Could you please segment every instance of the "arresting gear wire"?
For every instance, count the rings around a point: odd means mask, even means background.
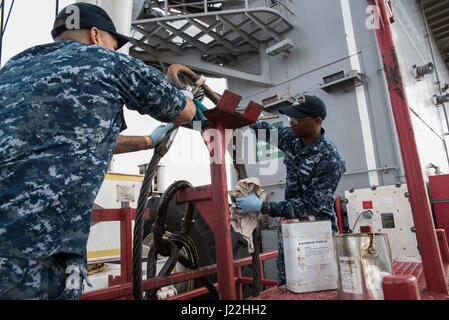
[[[157,167],[161,159],[163,158],[170,148],[179,129],[176,127],[168,133],[166,137],[156,148],[153,156],[147,168],[139,195],[134,229],[133,250],[133,295],[135,300],[143,300],[142,287],[142,249],[143,233],[145,209],[146,209],[149,196],[152,192],[152,184]]]
[[[157,217],[152,229],[153,239],[148,255],[147,270],[147,279],[156,277],[156,270],[158,254],[169,257],[157,277],[163,277],[171,274],[175,267],[178,261],[185,267],[193,270],[199,268],[199,258],[197,249],[193,241],[188,235],[194,223],[194,208],[192,204],[188,203],[181,232],[176,232],[170,236],[168,240],[163,238],[166,232],[165,221],[169,204],[178,191],[188,189],[194,187],[186,181],[179,181],[169,187],[160,200],[157,211]],[[156,148],[153,156],[146,172],[140,192],[139,197],[135,222],[133,246],[133,295],[135,300],[144,300],[142,288],[142,251],[143,231],[145,210],[147,206],[148,199],[152,191],[152,183],[156,170],[158,164],[168,151],[177,133],[178,129],[174,128],[160,144]],[[204,277],[199,279],[203,286],[207,288],[215,299],[219,299],[219,294],[215,287],[207,278]],[[152,300],[156,300],[156,294],[158,290],[154,289],[145,293],[145,299]]]

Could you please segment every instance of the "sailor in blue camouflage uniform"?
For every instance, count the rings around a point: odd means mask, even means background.
[[[330,220],[334,234],[338,234],[338,229],[334,207],[334,195],[340,180],[346,169],[344,160],[336,146],[326,138],[322,124],[327,115],[327,109],[323,101],[315,96],[301,96],[295,104],[279,111],[290,118],[291,127],[276,128],[264,121],[259,121],[250,128],[257,130],[266,129],[267,141],[271,141],[269,136],[275,132],[278,136],[278,148],[285,153],[284,163],[287,170],[285,197],[285,201],[277,202],[263,202],[254,194],[236,200],[238,211],[241,215],[257,212],[285,220],[297,219],[304,220],[312,219],[319,220]],[[282,230],[280,225],[278,231],[278,256],[277,260],[279,285],[286,284],[283,248]]]
[[[86,261],[86,246],[90,229],[92,206],[103,180],[120,132],[126,128],[122,105],[166,123],[184,124],[191,121],[196,111],[194,103],[168,81],[162,73],[133,58],[114,51],[127,43],[129,39],[117,33],[111,19],[104,10],[96,6],[78,3],[80,28],[72,31],[66,22],[73,11],[73,5],[60,11],[52,34],[56,42],[31,48],[11,59],[0,71],[0,299],[79,299],[82,292],[83,280],[87,278]],[[159,144],[173,125],[157,128],[151,136],[153,148]]]

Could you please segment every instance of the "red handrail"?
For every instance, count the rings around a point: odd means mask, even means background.
[[[85,293],[82,297],[83,300],[101,300],[132,299],[133,294],[132,281],[132,221],[135,217],[136,209],[129,209],[94,210],[92,220],[94,222],[120,221],[121,227],[121,272],[120,276],[113,278],[110,275],[109,283],[110,287]],[[217,265],[213,265],[182,273],[178,273],[165,277],[151,279],[143,281],[142,285],[143,290],[147,291],[178,283],[192,280],[211,275],[217,274],[218,270]],[[241,268],[252,264],[252,257],[247,257],[233,262],[233,268],[237,271],[233,281],[235,285],[235,291],[238,298],[243,299],[242,293],[243,285],[252,283],[252,279],[248,278],[242,276]],[[277,251],[260,254],[261,276],[261,284],[267,286],[275,286],[278,282],[271,280],[265,279],[263,269],[263,262],[277,257]],[[178,300],[189,299],[203,295],[207,293],[207,288],[200,288],[188,292],[182,293],[168,300]]]

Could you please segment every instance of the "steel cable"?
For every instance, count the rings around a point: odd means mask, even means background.
[[[176,232],[170,235],[168,240],[164,239],[165,231],[166,233],[165,221],[169,204],[176,194],[180,191],[192,188],[191,184],[185,181],[178,181],[173,184],[165,191],[160,200],[157,210],[157,215],[156,220],[152,228],[153,240],[148,256],[147,279],[155,277],[156,271],[157,255],[160,254],[164,256],[170,255],[172,257],[173,246],[175,246],[179,252],[186,252],[186,257],[179,253],[176,258],[183,266],[189,269],[194,270],[199,268],[199,255],[195,244],[189,234],[194,222],[194,208],[192,204],[188,203],[184,217],[181,232]],[[202,285],[206,287],[215,299],[219,299],[219,293],[213,284],[204,276],[199,279]],[[173,265],[170,257],[157,277],[169,276],[175,268],[176,262]],[[146,297],[151,300],[156,299],[157,288],[147,293]]]
[[[252,292],[252,296],[255,297],[259,296],[262,289],[261,283],[260,266],[260,253],[262,221],[259,217],[258,220],[257,225],[252,234],[253,238],[254,247],[254,251],[252,255],[252,263],[253,277]]]
[[[178,132],[178,128],[176,127],[168,133],[166,137],[156,148],[150,163],[147,168],[140,192],[137,206],[134,230],[133,249],[133,295],[135,300],[143,300],[142,285],[142,251],[143,231],[146,206],[147,206],[148,199],[152,192],[152,184],[157,167],[161,159],[163,158],[170,148],[172,143]]]

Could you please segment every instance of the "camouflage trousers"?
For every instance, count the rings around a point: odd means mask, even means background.
[[[87,272],[85,258],[77,255],[60,254],[41,260],[29,260],[25,259],[0,257],[0,300],[79,300],[83,291],[83,283],[87,278]]]

